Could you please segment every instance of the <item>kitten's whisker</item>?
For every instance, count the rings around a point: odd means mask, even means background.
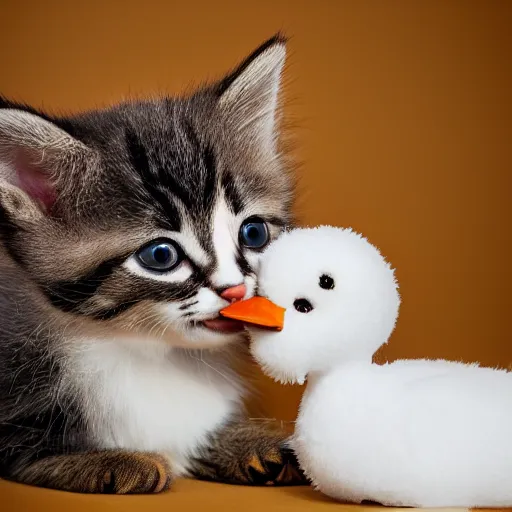
[[[188,308],[198,304],[200,302],[196,300],[196,301],[189,303],[180,305],[178,309],[180,310],[184,310],[188,309]]]
[[[226,375],[221,372],[216,368],[212,366],[208,363],[202,358],[202,348],[201,351],[201,358],[197,358],[197,357],[191,354],[191,357],[199,361],[204,364],[209,368],[217,373],[225,379],[228,383],[233,384],[234,380],[235,379],[231,379]]]
[[[200,352],[200,361],[204,364],[206,364],[203,358],[203,349],[201,349]],[[207,371],[207,377],[210,384],[211,386],[211,379],[209,374]],[[207,366],[209,366],[208,364]]]

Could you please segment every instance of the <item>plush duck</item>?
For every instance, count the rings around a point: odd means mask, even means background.
[[[280,382],[301,383],[307,378],[307,387],[303,397],[292,444],[302,468],[317,489],[336,499],[358,503],[367,500],[391,506],[439,507],[503,507],[512,505],[512,374],[505,371],[447,361],[405,360],[383,365],[372,364],[372,355],[388,341],[397,320],[400,299],[393,270],[376,248],[360,235],[348,229],[320,227],[293,230],[280,237],[264,252],[259,279],[261,296],[229,305],[221,314],[246,322],[251,334],[253,355],[267,374]]]

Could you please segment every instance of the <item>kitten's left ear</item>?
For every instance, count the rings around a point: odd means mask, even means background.
[[[50,121],[34,113],[17,108],[0,108],[0,206],[9,212],[10,217],[34,217],[50,214],[56,201],[65,191],[64,183],[73,184],[73,173],[80,175],[86,161],[91,152],[86,146]]]
[[[278,34],[263,44],[241,63],[238,68],[220,82],[215,90],[219,97],[219,105],[230,127],[235,130],[248,141],[257,143],[260,150],[271,151],[275,150],[276,132],[276,118],[278,106],[278,98],[281,82],[281,75],[286,55],[286,39]]]

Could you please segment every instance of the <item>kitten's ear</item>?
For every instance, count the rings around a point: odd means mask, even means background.
[[[58,196],[58,183],[63,174],[76,167],[78,163],[84,161],[84,156],[88,151],[87,147],[51,122],[31,113],[22,110],[6,108],[0,110],[0,202],[11,218],[50,214]]]
[[[276,120],[278,105],[278,98],[281,82],[281,75],[286,55],[286,39],[280,35],[276,35],[258,48],[229,75],[218,84],[219,105],[230,126],[245,136],[247,140],[258,144],[261,150],[274,151],[276,135]]]

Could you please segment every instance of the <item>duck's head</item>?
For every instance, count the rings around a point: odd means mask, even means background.
[[[323,372],[348,360],[369,360],[381,345],[386,343],[394,328],[398,314],[400,299],[393,270],[377,249],[363,237],[349,229],[322,226],[317,228],[295,229],[284,234],[275,241],[263,255],[259,277],[259,297],[247,301],[234,303],[221,313],[228,317],[244,321],[248,327],[252,339],[251,352],[266,374],[282,382],[303,382],[309,372]]]

